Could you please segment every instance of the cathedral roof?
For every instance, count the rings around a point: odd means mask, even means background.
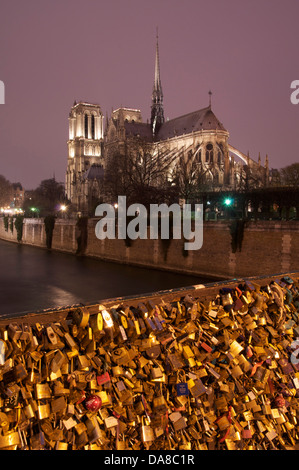
[[[165,140],[169,138],[202,130],[218,130],[227,131],[222,124],[215,115],[209,106],[200,110],[181,116],[165,122],[162,124],[157,135],[157,140]]]
[[[155,137],[155,140],[160,141],[202,130],[219,130],[226,131],[223,125],[216,116],[209,106],[200,110],[192,112],[164,122],[161,126]],[[133,120],[131,121],[124,121],[123,124],[125,131],[127,137],[139,137],[148,141],[152,141],[153,137],[151,125],[148,123],[138,122]],[[121,124],[116,120],[112,121],[118,126]]]
[[[146,123],[138,122],[125,122],[124,125],[126,133],[126,136],[130,137],[131,136],[143,138],[143,139],[151,141],[152,139],[152,130],[150,124]]]
[[[98,179],[103,178],[104,174],[104,169],[102,165],[94,164],[92,164],[89,168],[83,175],[83,179],[87,179],[91,180],[94,179]]]

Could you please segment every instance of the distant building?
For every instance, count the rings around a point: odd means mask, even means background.
[[[77,103],[75,102],[69,115],[68,161],[66,174],[65,189],[68,199],[77,207],[79,211],[84,211],[88,210],[88,198],[90,190],[90,186],[93,186],[92,192],[94,192],[95,180],[98,182],[100,178],[100,169],[103,165],[103,116],[100,106],[96,104],[84,103]]]
[[[77,207],[80,211],[88,210],[91,198],[101,197],[101,185],[106,165],[110,157],[116,154],[121,158],[136,141],[141,139],[151,144],[153,159],[160,151],[176,157],[171,172],[175,172],[177,163],[182,159],[191,167],[192,163],[196,163],[202,174],[204,182],[215,190],[224,189],[235,189],[248,184],[249,179],[254,186],[263,186],[268,184],[269,176],[268,156],[263,167],[259,156],[258,161],[254,160],[229,144],[229,132],[213,112],[211,102],[211,92],[209,92],[209,105],[199,110],[168,120],[164,119],[163,96],[160,74],[159,48],[157,36],[155,62],[155,69],[150,122],[143,122],[140,110],[122,107],[113,111],[106,123],[105,132],[103,128],[103,116],[99,105],[87,103],[75,103],[71,110],[69,120],[68,161],[66,176],[66,195]]]
[[[25,191],[20,183],[12,183],[13,193],[13,207],[21,209],[23,207]]]

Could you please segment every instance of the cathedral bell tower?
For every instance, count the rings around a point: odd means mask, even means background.
[[[94,164],[98,165],[102,164],[103,156],[102,157],[103,134],[103,115],[100,106],[96,104],[85,103],[81,102],[77,103],[75,102],[69,114],[69,128],[68,153],[68,159],[66,177],[66,196],[73,204],[78,204],[78,194],[77,187],[85,172]]]
[[[156,135],[160,127],[164,122],[163,97],[160,75],[159,54],[158,34],[157,32],[156,41],[156,46],[155,69],[155,73],[153,90],[152,95],[151,118],[151,125],[153,136]]]

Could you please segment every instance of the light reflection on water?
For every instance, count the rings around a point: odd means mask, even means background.
[[[146,269],[113,263],[56,252],[50,252],[46,250],[29,246],[24,246],[0,240],[0,315],[41,310],[49,308],[61,307],[81,303],[93,303],[105,299],[123,296],[134,295],[196,284],[211,281],[194,276],[189,276],[162,271]]]

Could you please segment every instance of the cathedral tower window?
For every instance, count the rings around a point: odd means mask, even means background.
[[[84,116],[84,130],[85,138],[88,138],[88,116],[86,113]]]
[[[95,139],[95,117],[93,114],[91,117],[91,138],[94,139]]]

